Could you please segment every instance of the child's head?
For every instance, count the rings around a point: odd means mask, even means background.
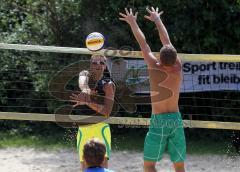
[[[88,167],[101,166],[104,161],[105,156],[106,152],[106,148],[104,143],[99,140],[95,138],[94,138],[90,140],[84,145],[83,152],[83,158],[85,162]]]

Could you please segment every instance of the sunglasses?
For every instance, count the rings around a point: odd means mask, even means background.
[[[96,65],[105,65],[107,63],[103,61],[91,61],[91,64]]]

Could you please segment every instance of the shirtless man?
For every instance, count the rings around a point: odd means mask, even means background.
[[[186,145],[182,120],[178,105],[179,95],[182,78],[182,65],[175,49],[171,43],[166,29],[159,16],[164,12],[158,12],[158,8],[154,9],[152,6],[151,10],[147,9],[149,16],[145,16],[145,18],[155,23],[159,33],[160,39],[163,45],[160,51],[160,59],[158,60],[152,53],[143,33],[136,22],[137,17],[137,13],[133,14],[132,9],[129,10],[125,8],[126,14],[119,13],[120,17],[119,19],[128,23],[141,49],[145,61],[148,67],[151,96],[152,113],[149,130],[146,136],[144,146],[144,172],[156,172],[156,162],[161,160],[163,154],[166,148],[167,149],[176,172],[185,172],[184,163],[186,151]]]

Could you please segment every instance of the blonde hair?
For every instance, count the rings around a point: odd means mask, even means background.
[[[98,54],[94,54],[91,56],[91,60],[97,57],[99,57],[104,58],[104,59],[106,63],[107,59],[106,56]]]

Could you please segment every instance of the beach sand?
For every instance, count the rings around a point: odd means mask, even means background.
[[[75,150],[67,149],[60,150],[54,151],[40,150],[36,150],[32,148],[8,148],[6,149],[0,149],[0,172],[79,172],[80,170],[78,155]],[[186,164],[186,171],[193,172],[240,172],[240,156],[213,155],[187,155]],[[143,164],[142,156],[142,152],[126,151],[113,151],[109,163],[109,168],[117,172],[141,172]],[[173,172],[174,170],[168,156],[166,154],[161,161],[157,163],[157,168],[159,172]]]

